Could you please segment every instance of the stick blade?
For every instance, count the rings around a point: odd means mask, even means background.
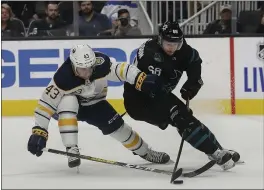
[[[181,168],[176,171],[177,172],[172,173],[171,179],[171,183],[173,183],[176,179],[182,175],[183,171],[183,169]]]
[[[208,170],[216,164],[216,161],[213,160],[209,162],[202,167],[194,171],[186,173],[183,174],[183,177],[190,177],[188,178],[194,177],[203,173]]]

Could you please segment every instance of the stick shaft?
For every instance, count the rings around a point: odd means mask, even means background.
[[[156,169],[142,166],[133,164],[130,164],[122,162],[115,161],[109,160],[104,159],[90,156],[82,155],[81,155],[70,153],[63,151],[48,148],[44,148],[43,151],[52,153],[61,155],[74,157],[78,158],[102,163],[112,165],[134,169],[136,169],[151,172],[164,174],[169,175],[173,174],[172,173],[172,172],[164,170]]]
[[[185,130],[184,131],[184,132],[183,132],[181,141],[177,157],[176,162],[174,167],[172,176],[171,177],[171,182],[175,180],[174,177],[175,179],[175,174],[178,167],[179,162],[182,151],[183,145],[184,145]],[[186,100],[186,106],[189,111],[189,100],[190,99]]]

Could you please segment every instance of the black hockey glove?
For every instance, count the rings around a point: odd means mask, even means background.
[[[159,76],[155,75],[147,75],[146,73],[142,72],[140,73],[139,73],[135,80],[135,87],[138,91],[142,91],[142,92],[147,94],[151,97],[154,98],[157,94],[158,93],[162,91],[162,84],[160,80],[159,81]]]
[[[41,156],[43,152],[42,149],[46,147],[46,143],[48,138],[48,131],[45,129],[38,126],[36,126],[32,128],[32,134],[29,139],[28,144],[28,151],[32,153],[32,154],[37,156],[37,157]]]
[[[181,97],[185,100],[189,99],[190,100],[194,98],[196,96],[203,84],[203,83],[202,79],[199,79],[198,81],[192,84],[190,84],[187,80],[185,83],[182,87],[180,91],[181,95]]]

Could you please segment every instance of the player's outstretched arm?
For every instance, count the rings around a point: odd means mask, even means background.
[[[35,110],[35,125],[46,129],[47,131],[50,119],[54,113],[55,113],[60,102],[65,93],[64,91],[59,88],[53,80],[52,80],[48,86],[47,86],[43,92],[41,97]]]
[[[32,129],[32,133],[29,139],[28,144],[28,151],[37,156],[41,156],[43,152],[42,149],[46,147],[46,143],[48,139],[48,127],[50,120],[50,119],[55,112],[59,103],[61,99],[64,95],[64,91],[58,88],[54,81],[52,80],[48,86],[46,88],[42,94],[42,95],[35,110],[35,125]]]
[[[108,80],[115,81],[121,81],[126,82],[134,86],[137,90],[147,94],[151,96],[152,97],[154,97],[159,89],[161,89],[162,84],[159,79],[158,81],[158,77],[157,75],[147,74],[146,73],[139,70],[135,65],[131,65],[124,63],[112,63],[111,68],[110,74],[108,76]]]

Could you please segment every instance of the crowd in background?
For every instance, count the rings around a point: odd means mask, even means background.
[[[247,32],[254,33],[263,33],[264,35],[264,4],[261,4],[259,10],[253,11],[247,12],[249,11],[243,12],[241,12],[240,17],[237,19],[236,26],[237,33],[249,33]],[[230,34],[232,31],[232,6],[228,4],[221,6],[220,15],[220,19],[214,21],[208,24],[206,28],[203,33],[204,34]]]
[[[141,35],[141,31],[137,26],[137,20],[131,17],[130,13],[133,12],[133,8],[131,8],[125,4],[121,6],[117,6],[117,8],[113,14],[109,14],[109,11],[114,11],[106,8],[110,6],[105,6],[106,2],[92,1],[82,1],[78,2],[78,32],[74,31],[73,2],[66,1],[62,2],[54,1],[56,2],[46,2],[42,1],[32,2],[15,2],[2,2],[1,10],[2,30],[2,37],[24,37],[22,36],[30,37],[39,36],[37,37],[54,36],[112,36]]]
[[[2,37],[31,37],[62,36],[137,36],[142,34],[141,30],[138,24],[138,17],[136,4],[129,1],[78,1],[78,14],[74,18],[74,7],[73,2],[67,1],[57,1],[53,2],[49,1],[2,1],[1,8],[1,19],[2,23],[1,28]],[[231,5],[225,5],[221,7],[220,14],[221,18],[208,24],[206,28],[203,32],[205,34],[226,34],[231,33],[231,23],[232,9]],[[264,33],[264,3],[260,4],[253,20],[247,15],[243,16],[246,18],[239,18],[236,24],[238,33],[247,30],[250,26],[243,22],[256,22],[258,26],[256,29],[252,29],[256,33]],[[76,20],[77,22],[78,30],[76,30]]]

